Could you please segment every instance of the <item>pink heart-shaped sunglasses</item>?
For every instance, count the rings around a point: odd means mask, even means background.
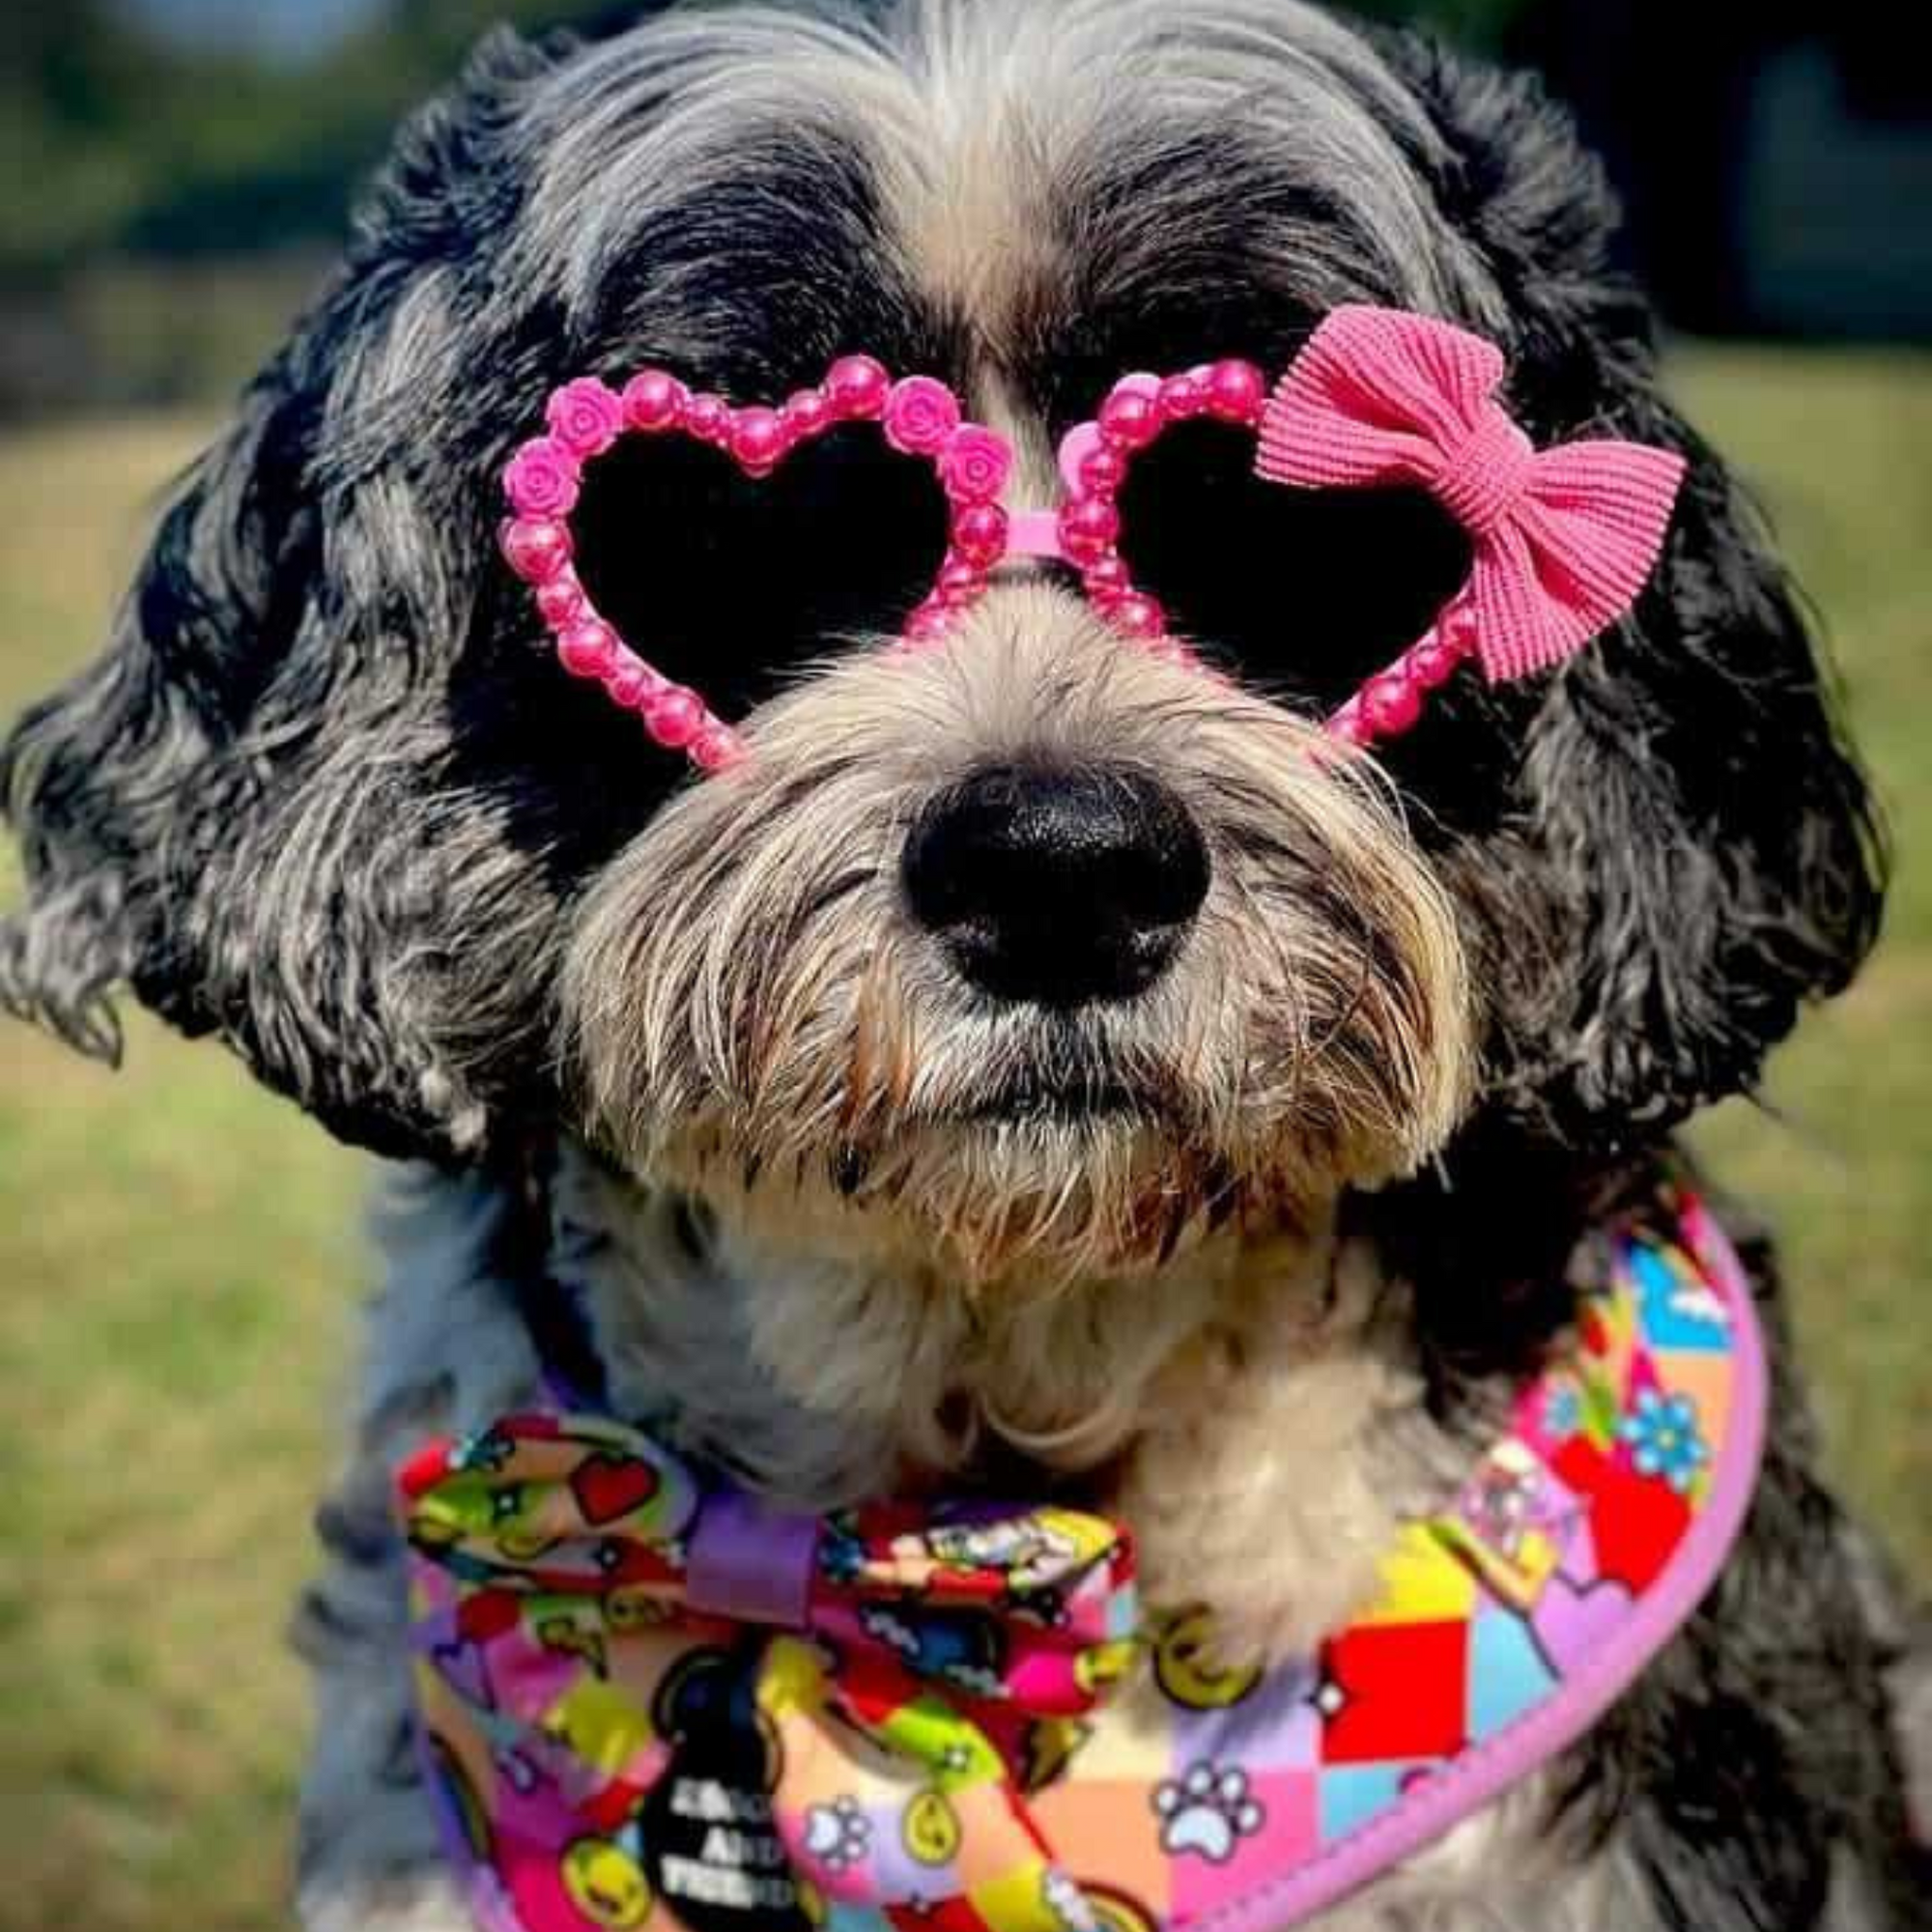
[[[1009,440],[965,417],[954,392],[927,375],[895,379],[875,358],[848,355],[781,407],[730,405],[653,367],[615,390],[594,376],[566,383],[548,400],[548,433],[522,445],[503,475],[511,512],[499,534],[509,566],[531,586],[563,666],[639,716],[653,740],[714,772],[745,756],[743,740],[694,692],[665,679],[600,616],[575,569],[571,522],[585,468],[626,436],[685,437],[725,452],[749,477],[766,477],[795,450],[842,423],[875,422],[891,447],[930,464],[949,502],[950,543],[931,592],[907,620],[898,648],[917,651],[943,643],[1008,562],[1055,559],[1076,569],[1091,605],[1122,638],[1181,664],[1195,662],[1155,599],[1137,586],[1122,551],[1119,496],[1135,458],[1172,426],[1205,416],[1256,431],[1258,474],[1289,488],[1421,485],[1457,518],[1472,540],[1471,575],[1426,634],[1326,721],[1336,738],[1363,747],[1412,728],[1428,696],[1472,657],[1493,682],[1558,665],[1629,611],[1658,559],[1685,468],[1676,452],[1611,439],[1586,439],[1540,451],[1498,400],[1506,365],[1494,345],[1442,322],[1392,309],[1350,305],[1326,317],[1272,391],[1256,364],[1230,358],[1166,377],[1131,374],[1115,384],[1095,418],[1068,433],[1059,453],[1066,494],[1059,507],[1010,512],[1000,501],[1014,463]]]

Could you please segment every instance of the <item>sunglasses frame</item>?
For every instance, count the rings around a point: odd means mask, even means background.
[[[748,755],[742,737],[697,693],[664,677],[599,611],[576,570],[572,525],[585,469],[627,436],[683,436],[727,454],[750,478],[767,477],[789,456],[838,426],[874,421],[890,447],[930,465],[949,502],[949,542],[931,590],[906,620],[897,648],[914,652],[941,647],[983,596],[1000,567],[1028,559],[1055,559],[1077,571],[1087,601],[1118,635],[1175,664],[1197,665],[1193,652],[1170,632],[1162,605],[1137,585],[1120,546],[1123,526],[1118,498],[1136,458],[1175,425],[1205,417],[1258,431],[1267,397],[1266,379],[1254,363],[1230,357],[1166,377],[1131,374],[1115,384],[1095,417],[1068,433],[1059,450],[1065,494],[1056,507],[1012,512],[1000,501],[1013,468],[1013,447],[1000,433],[967,419],[954,391],[928,375],[895,378],[876,358],[857,354],[836,359],[819,384],[797,391],[781,406],[734,406],[716,393],[695,392],[666,369],[647,367],[617,391],[597,377],[580,377],[557,387],[546,406],[548,433],[524,442],[502,474],[510,511],[498,533],[508,566],[527,584],[568,673],[600,684],[613,702],[639,716],[651,739],[708,772],[724,771]],[[1474,650],[1473,628],[1460,594],[1421,640],[1364,685],[1325,724],[1331,735],[1357,746],[1398,734],[1418,722],[1426,693],[1446,681]]]

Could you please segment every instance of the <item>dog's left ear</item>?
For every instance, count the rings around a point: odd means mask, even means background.
[[[1511,823],[1469,854],[1471,897],[1496,914],[1492,1091],[1504,1109],[1569,1142],[1603,1144],[1662,1131],[1706,1101],[1750,1088],[1805,1002],[1842,990],[1877,937],[1883,895],[1884,842],[1872,799],[1838,727],[1828,681],[1788,583],[1732,478],[1657,388],[1648,307],[1605,266],[1615,209],[1598,169],[1535,83],[1456,61],[1410,38],[1391,53],[1430,109],[1445,147],[1431,161],[1444,212],[1504,298],[1514,404],[1543,442],[1602,432],[1678,448],[1690,466],[1663,556],[1632,619],[1591,647],[1549,686],[1535,709]]]

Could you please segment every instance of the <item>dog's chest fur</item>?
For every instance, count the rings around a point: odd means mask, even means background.
[[[814,1510],[921,1489],[979,1484],[1058,1489],[1123,1513],[1134,1528],[1149,1599],[1210,1603],[1235,1652],[1278,1658],[1302,1651],[1371,1596],[1398,1521],[1439,1504],[1467,1468],[1469,1447],[1424,1409],[1406,1293],[1365,1238],[1342,1239],[1331,1225],[1254,1243],[1230,1235],[1155,1274],[1083,1283],[953,1285],[920,1264],[810,1262],[770,1240],[636,1189],[567,1150],[553,1183],[556,1272],[589,1311],[616,1410],[644,1420],[685,1451],[724,1462],[761,1491]]]

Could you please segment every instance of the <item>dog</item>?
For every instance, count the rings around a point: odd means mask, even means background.
[[[413,1732],[405,1575],[390,1472],[429,1436],[488,1428],[569,1353],[659,1439],[777,1503],[826,1511],[884,1496],[1016,1492],[1115,1510],[1135,1531],[1148,1601],[1205,1605],[1229,1660],[1293,1658],[1361,1608],[1399,1526],[1453,1490],[1514,1387],[1571,1324],[1603,1224],[1683,1184],[1677,1126],[1754,1081],[1805,1005],[1847,985],[1879,929],[1883,837],[1790,589],[1734,482],[1659,387],[1647,309],[1609,265],[1614,217],[1599,172],[1533,84],[1288,0],[901,0],[882,8],[696,6],[530,43],[500,31],[401,133],[333,280],[173,497],[103,658],[19,721],[4,752],[5,794],[32,892],[0,944],[4,1004],[97,1057],[114,1055],[119,987],[189,1035],[213,1035],[334,1133],[386,1157],[379,1292],[349,1467],[316,1519],[328,1562],[296,1622],[318,1683],[318,1732],[300,1806],[298,1906],[315,1932],[453,1932],[471,1921],[445,1863]],[[1360,759],[1321,755],[1320,718],[1425,628],[1469,564],[1462,533],[1411,492],[1264,494],[1209,434],[1135,474],[1135,563],[1187,633],[1189,653],[1132,650],[1049,561],[1002,573],[934,649],[882,650],[930,559],[930,515],[882,460],[854,451],[785,493],[645,453],[585,487],[577,568],[743,736],[743,763],[701,779],[555,662],[497,545],[501,468],[566,377],[657,365],[739,401],[784,398],[854,350],[942,379],[1017,452],[1016,501],[1052,498],[1055,444],[1124,374],[1237,355],[1274,375],[1347,303],[1444,317],[1504,349],[1512,411],[1543,444],[1601,429],[1681,454],[1689,468],[1662,560],[1631,614],[1548,678],[1446,683],[1419,727]],[[1737,1931],[1923,1923],[1887,1680],[1887,1589],[1824,1486],[1768,1246],[1732,1219],[1773,1338],[1771,1435],[1749,1520],[1703,1605],[1587,1734],[1451,1833],[1326,1909],[1322,1926]]]

